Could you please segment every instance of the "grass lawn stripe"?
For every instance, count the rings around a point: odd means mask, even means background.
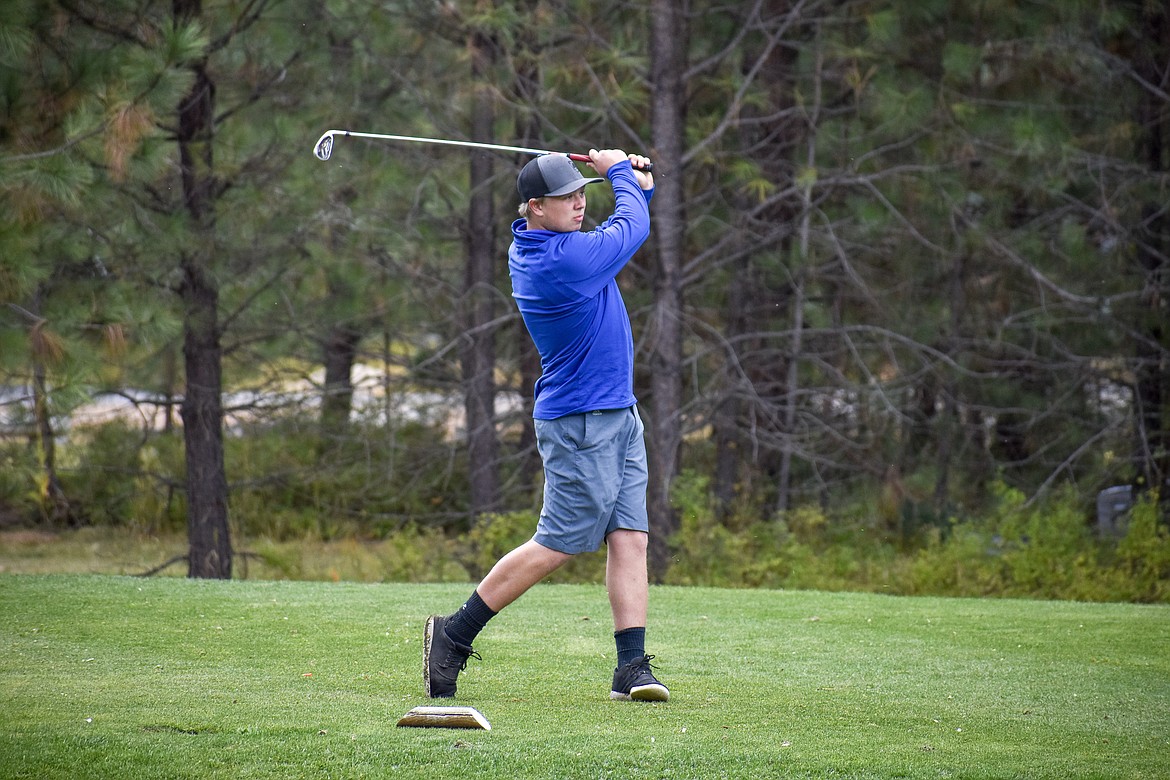
[[[648,643],[673,698],[666,704],[642,705],[608,700],[613,650],[608,604],[602,586],[540,585],[494,620],[476,646],[486,660],[470,665],[456,703],[478,707],[492,723],[492,732],[393,728],[398,716],[421,703],[421,632],[425,615],[461,604],[470,586],[138,579],[121,577],[0,575],[0,778],[615,778],[1162,778],[1170,775],[1170,613],[1166,606],[896,597],[856,594],[691,588],[653,588]]]

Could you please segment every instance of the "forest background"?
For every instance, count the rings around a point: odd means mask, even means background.
[[[1170,601],[1170,545],[1161,495],[1170,475],[1170,9],[1154,0],[750,0],[746,2],[242,0],[7,0],[0,31],[0,521],[6,527],[115,527],[146,535],[185,533],[189,577],[239,577],[238,556],[264,539],[392,541],[385,578],[472,578],[532,529],[542,493],[530,413],[538,362],[512,302],[504,262],[521,155],[339,138],[328,163],[310,153],[327,128],[575,150],[612,146],[651,155],[656,173],[652,238],[619,278],[635,330],[638,396],[648,431],[653,576],[657,582]],[[590,217],[604,216],[613,200],[602,186],[590,191]],[[600,563],[588,558],[561,576],[594,579]]]

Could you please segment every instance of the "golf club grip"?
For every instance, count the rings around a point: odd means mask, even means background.
[[[589,162],[592,160],[588,155],[576,153],[568,153],[567,156],[572,160],[580,162]],[[651,163],[640,169],[648,173],[653,172],[653,164]]]

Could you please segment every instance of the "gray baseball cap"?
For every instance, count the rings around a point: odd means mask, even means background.
[[[565,195],[592,183],[603,182],[605,178],[587,178],[582,175],[575,164],[567,155],[557,154],[548,154],[534,158],[523,167],[517,179],[517,189],[523,202],[536,198]]]

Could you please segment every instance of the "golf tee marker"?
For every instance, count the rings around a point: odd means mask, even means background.
[[[420,706],[412,709],[400,718],[396,725],[400,727],[422,727],[491,730],[491,726],[484,716],[473,707],[459,706]]]

